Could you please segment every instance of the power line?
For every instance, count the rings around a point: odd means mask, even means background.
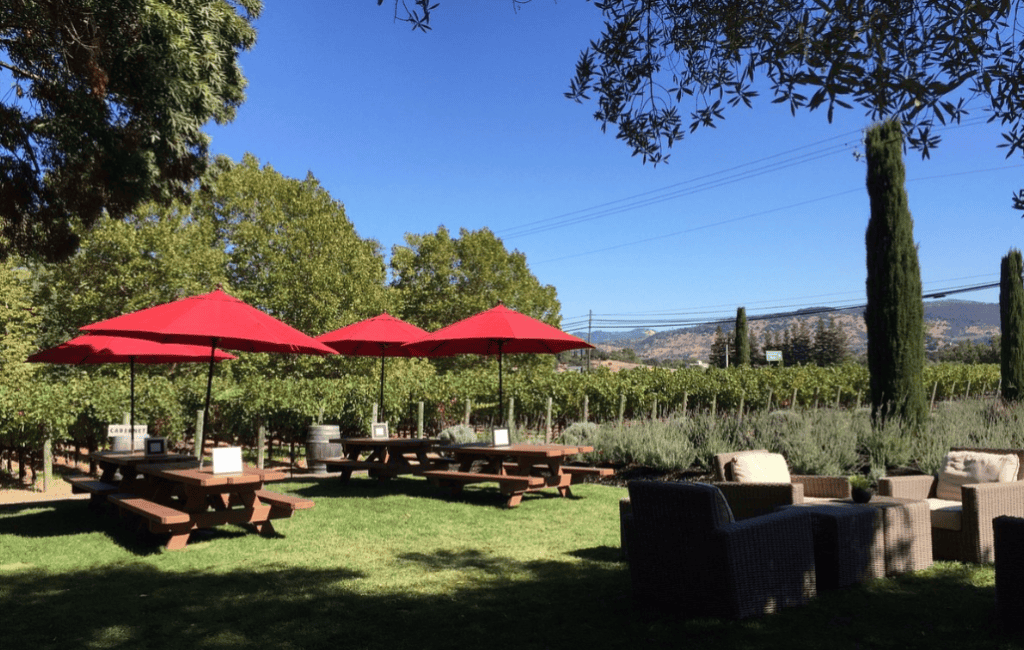
[[[555,216],[537,220],[500,230],[495,233],[505,239],[512,239],[566,227],[634,210],[752,178],[848,151],[851,147],[850,143],[832,144],[820,150],[799,154],[776,163],[762,164],[838,140],[859,134],[862,130],[855,130],[728,168],[659,188]],[[975,118],[936,129],[942,131],[971,127],[987,123],[984,118]],[[745,171],[739,171],[756,165],[761,165]]]
[[[539,261],[533,264],[542,264],[572,259],[666,239],[740,221],[800,207],[854,193],[863,192],[863,188],[856,188],[792,204],[690,228],[683,230],[618,244],[604,248],[591,250]],[[910,183],[982,173],[987,173],[1022,167],[1024,163],[1014,165],[923,177],[906,180]]]
[[[735,317],[727,313],[722,313],[716,317],[702,318],[662,319],[624,319],[602,318],[598,314],[596,318],[581,321],[578,317],[562,324],[563,331],[577,330],[589,323],[599,329],[634,329],[681,328],[732,322]],[[791,311],[774,311],[746,316],[748,321],[764,320],[821,314],[854,309],[865,309],[867,304],[860,301],[855,304],[849,305],[804,308]],[[979,284],[944,288],[924,293],[922,299],[936,299],[952,295],[996,288],[1001,285],[998,281]]]

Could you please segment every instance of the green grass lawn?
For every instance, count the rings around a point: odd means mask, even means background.
[[[448,500],[442,491],[419,479],[397,479],[383,484],[355,477],[347,486],[334,478],[276,483],[272,489],[314,498],[316,507],[275,523],[280,536],[268,540],[233,526],[196,536],[184,551],[164,552],[156,540],[141,540],[112,514],[96,515],[82,500],[0,507],[0,639],[12,650],[72,649],[379,648],[716,648],[933,648],[1024,648],[1017,640],[995,630],[993,568],[941,563],[929,571],[821,595],[809,606],[758,619],[742,621],[648,619],[632,608],[628,568],[619,558],[618,501],[624,489],[598,485],[575,485],[573,499],[560,499],[554,492],[528,495],[520,507],[506,511],[496,488],[469,486],[460,500]]]

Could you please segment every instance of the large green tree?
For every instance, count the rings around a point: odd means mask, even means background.
[[[41,322],[41,313],[34,301],[33,280],[31,272],[21,264],[17,258],[13,257],[0,263],[0,383],[9,386],[19,378],[23,378],[32,373],[32,367],[24,363],[25,359],[38,348],[38,335]]]
[[[507,251],[502,241],[486,228],[475,231],[461,229],[458,237],[453,238],[445,227],[441,225],[436,232],[423,235],[406,234],[404,246],[393,246],[391,261],[392,285],[397,291],[403,315],[411,322],[431,332],[501,303],[507,307],[557,327],[560,323],[560,307],[554,286],[542,285],[530,271],[524,254],[518,251]]]
[[[1001,366],[1001,392],[1005,400],[1018,401],[1024,398],[1024,283],[1022,277],[1024,266],[1020,249],[1011,249],[1007,255],[1002,258],[999,302],[1000,310],[1001,332],[1000,360]]]
[[[8,0],[0,4],[0,63],[8,89],[0,100],[0,260],[15,252],[50,260],[68,258],[76,249],[80,234],[105,213],[115,219],[125,218],[146,199],[166,204],[173,198],[185,198],[189,185],[200,176],[207,162],[208,136],[201,130],[208,121],[229,122],[244,99],[245,80],[236,58],[255,43],[256,32],[252,24],[262,10],[261,0]]]
[[[302,180],[286,177],[248,153],[237,163],[218,156],[192,206],[197,218],[210,219],[215,224],[217,246],[227,252],[227,290],[240,299],[271,314],[312,337],[379,313],[388,307],[383,254],[377,241],[360,239],[342,204],[331,196],[310,173]]]
[[[52,346],[79,334],[78,328],[93,322],[146,308],[183,297],[207,292],[226,280],[227,257],[223,248],[215,245],[215,232],[211,223],[194,220],[188,207],[176,202],[169,206],[147,203],[140,205],[132,215],[120,220],[102,216],[90,230],[83,229],[79,250],[67,261],[37,267],[41,300],[45,306],[45,325],[40,344]]]
[[[867,328],[867,355],[873,418],[877,423],[895,417],[913,428],[924,424],[927,412],[927,403],[923,385],[924,347],[924,330],[922,289],[917,251],[913,238],[913,223],[904,186],[905,171],[902,159],[903,141],[899,124],[890,120],[870,127],[866,134],[867,185],[870,202],[870,217],[866,233],[867,267],[865,320]]]
[[[835,317],[830,315],[827,325],[821,316],[817,320],[812,347],[812,352],[815,363],[820,366],[829,366],[841,364],[849,357],[848,337],[841,326],[836,322]]]

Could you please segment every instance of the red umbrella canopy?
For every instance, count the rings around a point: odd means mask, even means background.
[[[131,448],[134,449],[135,427],[134,366],[135,362],[150,364],[185,362],[208,362],[212,365],[216,361],[236,359],[234,355],[206,346],[162,343],[134,337],[87,334],[75,338],[60,345],[31,355],[26,361],[76,365],[84,364],[129,363],[131,368],[130,389],[130,414]]]
[[[572,349],[594,347],[588,343],[538,320],[500,305],[443,328],[407,345],[413,353],[425,356],[448,356],[460,354],[501,354],[542,353],[555,354]]]
[[[144,339],[120,336],[108,336],[87,334],[75,338],[52,348],[38,352],[28,357],[27,361],[74,365],[85,364],[126,363],[133,361],[139,363],[154,364],[184,362],[205,362],[211,359],[211,349],[206,346],[175,344],[166,344]],[[235,356],[218,349],[213,351],[213,357],[216,361],[236,359]]]
[[[295,353],[327,355],[336,352],[296,329],[218,289],[210,293],[186,298],[134,312],[82,327],[83,331],[99,334],[144,338],[160,342],[215,346],[229,349],[254,352]]]
[[[403,344],[421,339],[428,334],[422,329],[386,313],[379,315],[318,336],[315,340],[328,346],[342,354],[356,356],[413,356],[412,350]]]
[[[555,354],[572,349],[594,347],[588,343],[538,320],[500,305],[450,325],[407,345],[414,353],[424,356],[450,356],[460,354],[498,355],[499,381],[498,399],[499,409],[503,403],[502,354],[537,353]]]

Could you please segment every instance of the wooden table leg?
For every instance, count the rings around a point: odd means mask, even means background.
[[[166,545],[167,550],[180,550],[186,547],[190,534],[189,532],[172,534]]]
[[[273,525],[269,519],[258,522],[253,522],[253,525],[257,532],[260,536],[268,537],[276,535],[276,531]]]

